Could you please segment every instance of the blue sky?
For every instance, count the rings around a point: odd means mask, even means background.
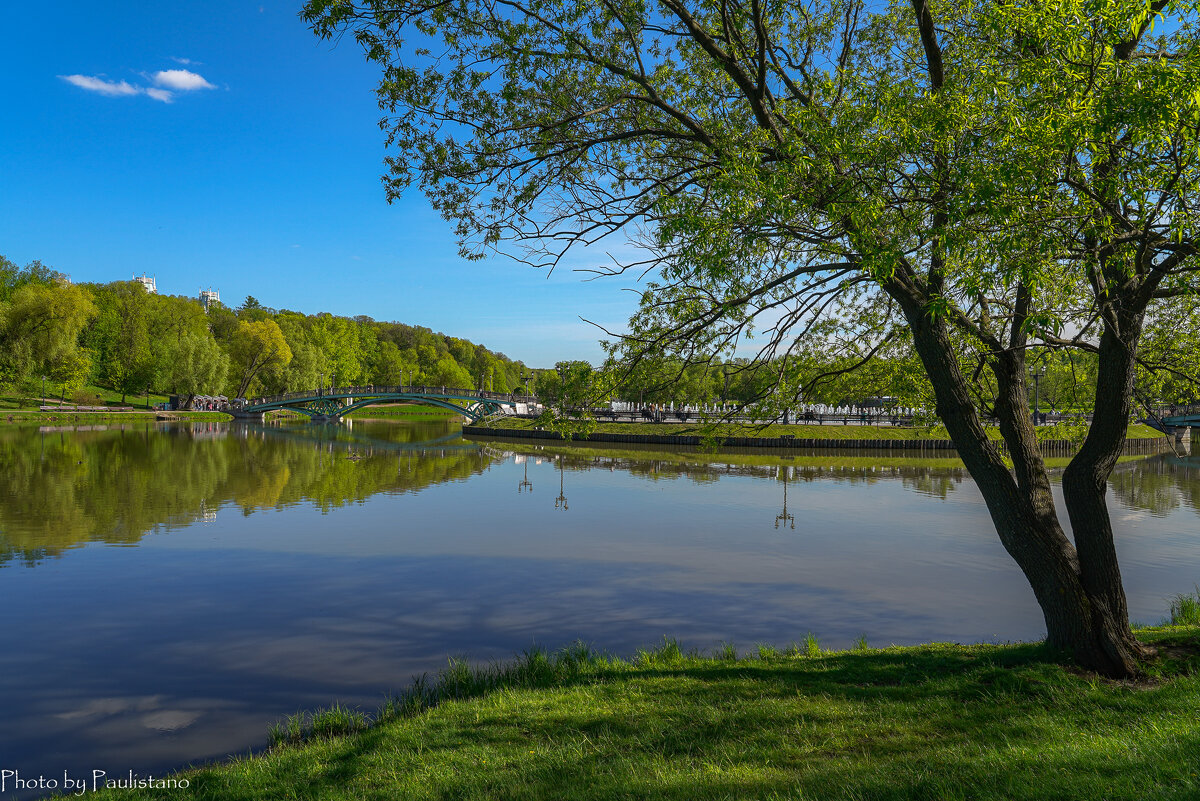
[[[619,279],[584,283],[584,275],[561,268],[550,275],[507,260],[464,262],[449,227],[416,190],[389,207],[380,184],[384,148],[374,90],[379,74],[349,39],[337,46],[318,40],[297,16],[301,2],[197,2],[167,3],[37,2],[6,7],[6,41],[0,59],[0,253],[21,265],[37,258],[79,281],[125,280],[142,272],[155,276],[160,293],[193,295],[211,286],[233,307],[249,294],[274,307],[396,320],[471,339],[538,367],[566,358],[600,359],[599,332],[579,317],[620,328],[637,300]]]

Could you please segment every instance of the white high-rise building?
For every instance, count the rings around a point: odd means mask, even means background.
[[[207,312],[211,303],[220,301],[219,292],[210,288],[207,290],[200,290],[199,295],[199,299],[205,310]]]
[[[135,275],[132,280],[136,281],[142,284],[148,293],[156,293],[156,283],[154,277],[148,277],[145,273],[140,277]]]

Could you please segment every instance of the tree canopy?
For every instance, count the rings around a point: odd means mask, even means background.
[[[936,408],[983,494],[1001,541],[1023,570],[1045,614],[1049,640],[1087,666],[1115,676],[1136,674],[1143,650],[1132,636],[1104,497],[1106,481],[1121,451],[1138,374],[1168,374],[1192,387],[1197,375],[1167,353],[1196,338],[1198,151],[1200,64],[1195,3],[1158,0],[1067,0],[1056,4],[910,1],[872,8],[855,0],[776,2],[729,0],[575,3],[558,0],[449,0],[310,0],[303,14],[321,37],[351,34],[383,71],[377,94],[385,114],[389,198],[417,183],[457,230],[467,257],[503,252],[551,268],[574,248],[593,253],[605,241],[638,247],[638,255],[596,270],[648,274],[641,305],[613,349],[630,371],[649,358],[709,364],[721,354],[754,352],[756,363],[778,366],[771,387],[782,404],[806,392],[805,353],[835,354],[853,367],[898,346],[915,356],[928,380]],[[1072,538],[1060,521],[1026,403],[1028,362],[1059,349],[1094,355],[1094,421],[1062,482]],[[1003,445],[987,440],[984,418],[998,420]]]
[[[0,389],[18,388],[36,394],[43,374],[63,396],[80,391],[89,382],[135,395],[149,389],[188,396],[200,394],[253,395],[312,389],[320,383],[396,385],[400,383],[473,387],[482,376],[490,390],[506,392],[516,388],[527,368],[521,363],[468,340],[401,323],[272,309],[250,296],[236,311],[214,302],[207,309],[195,298],[150,293],[137,281],[119,281],[106,284],[73,284],[60,273],[36,261],[21,268],[0,256]]]

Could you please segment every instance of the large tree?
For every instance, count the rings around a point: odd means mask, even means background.
[[[266,319],[252,322],[240,321],[230,343],[229,358],[238,382],[235,392],[236,397],[245,397],[255,378],[264,370],[276,367],[286,367],[292,359],[292,353],[279,326],[274,320]]]
[[[551,0],[310,0],[303,13],[322,37],[351,33],[384,71],[378,91],[390,146],[387,192],[393,198],[416,180],[461,235],[464,255],[480,258],[499,250],[545,267],[605,239],[642,246],[642,254],[611,269],[650,272],[642,303],[618,349],[628,362],[669,354],[686,362],[708,361],[757,335],[759,361],[788,366],[790,355],[839,328],[851,359],[865,362],[899,338],[909,338],[932,387],[937,409],[982,493],[1001,541],[1023,570],[1043,610],[1049,642],[1111,677],[1137,674],[1144,651],[1131,632],[1104,493],[1129,423],[1141,338],[1166,304],[1197,293],[1196,220],[1200,65],[1195,5],[1161,0],[1066,0],[1056,4],[910,1],[875,10],[855,0],[604,0],[592,4]],[[1059,517],[1026,403],[1029,356],[1061,348],[1095,353],[1095,410],[1088,436],[1062,479],[1070,538]],[[782,404],[805,388],[782,370],[773,381]],[[985,436],[985,418],[998,420],[1004,447]]]
[[[88,294],[78,286],[61,281],[52,281],[48,283],[25,282],[12,292],[9,302],[0,302],[0,385],[19,379],[48,375],[54,382],[73,389],[81,385],[90,367],[89,356],[78,347],[79,334],[97,312]]]

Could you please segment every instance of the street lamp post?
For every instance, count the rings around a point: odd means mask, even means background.
[[[146,395],[145,407],[148,411],[150,407],[149,400],[150,387],[148,385],[146,388]]]
[[[1039,422],[1040,388],[1040,379],[1046,375],[1046,368],[1044,364],[1038,366],[1029,368],[1029,374],[1034,381],[1035,385],[1035,393],[1034,402],[1033,421],[1035,425]]]
[[[47,377],[43,374],[41,378],[42,384],[41,394],[42,398],[41,405],[45,407],[46,401],[45,384]]]
[[[324,388],[323,383],[324,373],[319,371],[318,395],[322,397]]]

